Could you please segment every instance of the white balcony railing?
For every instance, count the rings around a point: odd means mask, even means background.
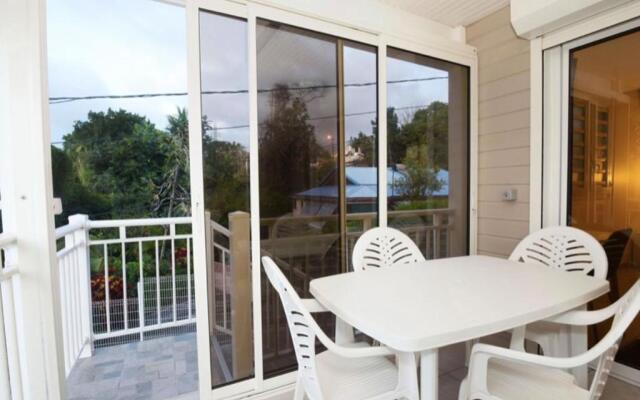
[[[78,359],[91,355],[93,347],[117,344],[159,336],[170,330],[187,328],[195,323],[195,307],[193,285],[191,217],[172,218],[92,221],[82,214],[69,217],[69,224],[57,229],[56,234],[59,249],[57,253],[60,284],[65,368],[67,376]]]
[[[69,224],[57,229],[59,277],[60,281],[65,370],[68,375],[79,358],[91,355],[93,348],[129,342],[193,329],[195,325],[195,298],[193,276],[191,217],[92,221],[82,214],[69,217]],[[234,345],[234,341],[250,341],[252,337],[236,337],[238,332],[251,329],[243,315],[250,311],[250,295],[241,274],[249,269],[250,217],[246,212],[229,213],[230,229],[209,219],[207,226],[207,252],[213,264],[207,272],[213,289],[210,298],[212,345],[222,371],[228,379],[240,365],[250,365],[250,356],[234,350],[247,347]],[[337,244],[338,234],[323,233],[323,225],[332,223],[334,216],[289,216],[281,218],[261,220],[262,251],[276,257],[305,291],[309,282],[319,271],[308,270],[307,261],[325,253]],[[448,256],[453,209],[389,212],[389,222],[412,237],[429,258]],[[265,355],[276,357],[291,353],[289,339],[282,336],[278,309],[269,298],[271,292],[263,290]],[[349,253],[360,234],[377,224],[375,212],[348,215],[347,253]],[[2,277],[6,282],[13,273],[5,268]]]
[[[21,335],[18,329],[18,311],[20,307],[16,293],[20,290],[20,282],[19,267],[17,263],[17,243],[13,236],[3,233],[0,237],[0,399],[8,399],[19,400],[23,398],[22,391],[22,368],[19,351],[19,342]]]

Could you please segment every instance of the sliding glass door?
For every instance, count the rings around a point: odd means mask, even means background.
[[[254,373],[254,362],[251,295],[249,168],[249,123],[247,37],[247,20],[207,11],[199,11],[200,39],[200,57],[202,153],[202,165],[204,196],[204,221],[206,244],[206,265],[208,288],[209,327],[212,383],[214,387],[224,385],[252,377]]]
[[[464,66],[390,47],[387,52],[387,91],[388,95],[387,122],[387,192],[388,224],[408,234],[416,243],[428,259],[456,256],[468,254],[469,126],[469,68]]]
[[[544,135],[542,209],[543,225],[568,225],[586,231],[600,242],[607,255],[610,293],[594,301],[591,307],[598,309],[606,307],[619,299],[640,277],[640,181],[637,177],[640,172],[640,67],[635,58],[627,56],[640,51],[640,21],[636,20],[544,50]],[[640,319],[631,324],[622,340],[611,375],[632,382],[640,382]],[[595,344],[608,332],[611,320],[592,327],[581,337],[571,336],[571,346],[576,351],[584,351],[585,346]],[[575,347],[573,340],[580,342]]]
[[[309,283],[316,278],[350,271],[352,246],[364,231],[387,223],[408,233],[431,259],[468,253],[469,68],[386,46],[378,36],[262,6],[214,0],[198,0],[187,5],[190,28],[190,130],[196,299],[206,331],[198,330],[201,390],[211,388],[216,396],[225,397],[272,389],[292,382],[297,365],[284,313],[277,295],[262,272],[260,256],[272,257],[302,297],[309,297]],[[317,320],[328,335],[334,331],[335,317],[321,314]],[[379,109],[385,110],[387,123],[379,124]],[[387,78],[382,88],[378,80]]]
[[[332,37],[260,19],[257,24],[258,139],[260,195],[260,246],[262,254],[272,257],[301,295],[308,297],[308,286],[311,279],[340,272],[340,223],[339,152],[341,147],[338,129],[338,67],[337,40]],[[263,274],[262,279],[262,333],[264,372],[266,377],[296,368],[296,362],[286,320],[277,294]]]
[[[607,278],[612,286],[609,295],[597,300],[595,308],[602,308],[618,300],[640,277],[640,181],[637,176],[640,171],[640,72],[638,61],[625,55],[640,52],[640,30],[634,30],[569,50],[568,165],[567,224],[585,230],[598,239],[604,247],[609,262]],[[615,361],[626,366],[640,371],[640,318],[629,327],[620,345]],[[589,331],[592,344],[600,340],[609,331],[610,323],[603,323]]]
[[[311,279],[348,271],[347,255],[359,232],[375,224],[377,212],[377,194],[376,134],[372,131],[371,120],[376,118],[376,53],[374,47],[356,44],[339,38],[265,20],[259,18],[257,25],[258,147],[260,192],[260,253],[272,257],[303,297],[309,297],[308,287]],[[296,368],[292,344],[278,296],[262,276],[262,333],[264,372],[266,377]],[[320,323],[328,332],[332,331],[333,319],[321,316]]]

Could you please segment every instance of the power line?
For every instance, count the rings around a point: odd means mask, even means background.
[[[211,129],[217,131],[226,130],[245,129],[251,126],[247,124],[242,125],[238,125],[222,127],[218,127]],[[361,116],[364,115],[376,114],[377,110],[372,111],[368,111],[351,113],[345,114],[345,117]],[[427,107],[428,103],[423,105],[417,105],[398,107],[392,108],[395,110],[404,110],[420,108]],[[322,120],[336,118],[338,117],[335,115],[329,115],[331,116],[326,116],[311,118],[307,119],[310,121]],[[55,142],[51,142],[52,145],[64,144],[64,141],[57,141]],[[99,139],[92,143],[98,143],[102,141],[108,141],[108,139]]]
[[[165,93],[147,93],[119,95],[100,95],[78,96],[71,96],[49,97],[49,104],[58,104],[86,100],[109,99],[153,98],[160,97],[175,97],[186,96],[188,92],[167,92]],[[439,80],[447,80],[448,76],[435,77],[408,79],[387,81],[387,84],[395,84]],[[245,94],[249,93],[247,89],[239,89],[237,90],[226,90],[204,91],[201,92],[202,95],[222,95]],[[314,90],[336,88],[336,85],[316,85],[312,86],[289,87],[288,90],[302,91],[307,90]],[[377,82],[363,82],[361,83],[352,83],[343,85],[346,87],[364,87],[377,85]],[[281,90],[277,88],[271,88],[269,89],[258,89],[258,93],[265,93]]]

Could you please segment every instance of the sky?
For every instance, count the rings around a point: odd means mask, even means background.
[[[149,0],[48,0],[48,37],[49,97],[178,92],[187,92],[185,12],[183,8]],[[79,101],[50,105],[50,118],[52,142],[59,142],[64,134],[71,132],[74,121],[86,119],[89,110],[98,111],[122,108],[145,116],[160,129],[166,128],[167,115],[174,113],[177,107],[186,107],[187,96],[146,99],[104,100]]]
[[[183,8],[149,0],[48,0],[49,97],[108,95],[124,95],[148,93],[183,93],[187,91],[186,42],[185,12]],[[314,85],[335,85],[336,60],[334,42],[321,35],[307,35],[275,28],[265,23],[258,26],[258,88],[270,88],[279,83],[285,83],[291,87]],[[246,22],[204,12],[201,16],[202,87],[204,91],[234,91],[247,89]],[[187,96],[149,98],[84,100],[50,104],[51,141],[58,144],[66,133],[72,132],[74,121],[85,120],[89,111],[103,111],[120,108],[145,116],[160,129],[165,129],[168,116],[187,104]],[[239,126],[248,125],[248,96],[244,93],[203,95],[203,112],[216,129],[217,139],[233,141],[248,145],[248,128]],[[401,108],[426,105],[435,100],[448,101],[448,81],[444,80],[389,84],[387,105]],[[345,88],[346,137],[356,136],[359,131],[370,133],[376,103],[374,86]],[[336,96],[335,89],[326,89],[309,95],[307,107],[319,141],[335,142],[335,119],[327,118],[335,115]],[[345,84],[372,82],[376,79],[375,54],[369,49],[348,42],[345,46]],[[389,58],[388,63],[388,80],[423,78],[448,75],[446,71],[415,63],[414,60]],[[259,95],[259,120],[263,121],[269,114],[269,93]],[[400,116],[408,119],[417,107],[399,111]]]

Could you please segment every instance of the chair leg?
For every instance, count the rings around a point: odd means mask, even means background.
[[[298,378],[296,382],[293,400],[304,400],[305,396],[305,392],[303,384],[301,378]]]

